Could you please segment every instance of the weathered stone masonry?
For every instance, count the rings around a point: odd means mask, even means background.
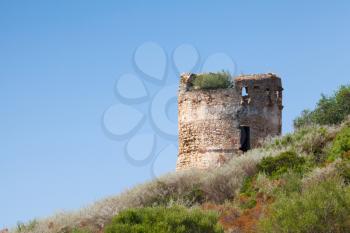
[[[180,81],[179,95],[178,96],[179,152],[177,164],[177,170],[181,170],[191,168],[197,168],[204,169],[219,166],[233,156],[238,156],[244,151],[257,146],[261,140],[268,136],[280,135],[282,125],[281,121],[282,117],[282,89],[281,79],[275,75],[270,73],[268,74],[247,75],[237,77],[232,88],[209,90],[192,90],[191,85],[192,74],[188,74],[182,75]]]

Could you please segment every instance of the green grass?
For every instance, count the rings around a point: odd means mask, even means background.
[[[125,210],[118,214],[106,228],[104,233],[197,233],[201,232],[206,233],[224,233],[223,229],[219,226],[217,213],[211,212],[205,212],[198,209],[189,210],[183,207],[176,206],[170,208],[160,207],[133,209]]]
[[[266,157],[262,159],[262,160],[257,166],[258,171],[267,174],[268,176],[276,178],[289,171],[298,172],[298,173],[302,173],[307,169],[306,164],[306,159],[297,155],[296,152],[292,151],[281,152],[278,156],[270,157]]]
[[[249,199],[245,202],[241,204],[240,203],[240,208],[244,210],[245,209],[250,209],[256,206],[257,202],[255,199],[251,198]]]
[[[256,190],[253,185],[253,181],[254,181],[256,176],[248,176],[250,177],[246,177],[243,182],[240,192],[240,193],[245,195],[249,197],[255,195],[256,191]]]

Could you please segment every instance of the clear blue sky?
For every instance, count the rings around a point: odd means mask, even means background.
[[[292,130],[292,120],[303,108],[313,108],[321,93],[329,94],[341,84],[349,83],[350,51],[350,1],[227,1],[98,1],[83,0],[41,1],[23,1],[1,0],[0,5],[0,228],[37,217],[47,216],[61,209],[69,210],[76,209],[106,196],[118,193],[124,189],[151,178],[150,170],[151,162],[144,166],[136,166],[125,159],[123,143],[107,137],[101,125],[102,115],[108,107],[118,102],[114,92],[115,80],[123,74],[135,71],[133,56],[136,48],[146,41],[154,41],[163,47],[169,57],[177,46],[186,43],[195,46],[200,54],[201,63],[209,55],[221,51],[234,58],[241,73],[274,72],[283,77],[284,93],[284,133]],[[160,166],[165,170],[172,170],[175,164],[164,161]],[[168,63],[168,73],[174,68]],[[176,84],[176,75],[170,77]],[[168,161],[177,159],[173,156]]]

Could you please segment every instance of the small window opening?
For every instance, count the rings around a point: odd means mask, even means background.
[[[273,104],[272,101],[272,94],[270,89],[268,88],[264,91],[266,92],[267,100],[267,105],[271,106]]]
[[[240,147],[239,149],[244,152],[248,151],[250,148],[250,127],[246,126],[241,126],[240,129],[241,132],[240,137]]]
[[[248,96],[248,88],[247,87],[243,87],[242,90],[241,94],[242,96],[243,97]]]
[[[276,94],[276,98],[278,99],[282,97],[282,95],[281,91],[277,91],[275,92]]]

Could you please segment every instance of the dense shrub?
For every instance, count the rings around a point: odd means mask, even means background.
[[[161,207],[155,207],[153,208],[130,209],[120,212],[112,221],[112,223],[105,228],[105,233],[179,233],[196,233],[200,232],[207,233],[223,233],[223,230],[218,223],[218,216],[213,212],[204,212],[197,209],[191,210],[181,207],[173,207],[169,208]]]
[[[256,200],[261,199],[265,200],[278,198],[281,196],[288,196],[296,192],[300,192],[302,189],[302,175],[298,172],[296,172],[290,169],[283,173],[273,176],[269,176],[265,173],[259,173],[251,177],[246,178],[243,183],[242,187],[240,191],[240,198],[245,201],[238,206],[243,209],[251,208],[255,206],[257,202]]]
[[[298,154],[306,156],[310,160],[316,163],[321,163],[325,161],[328,155],[328,149],[335,137],[340,128],[339,126],[335,127],[321,126],[313,125],[299,129],[292,133],[286,134],[285,136],[274,139],[263,146],[266,148],[273,148],[281,150],[292,150],[297,152]]]
[[[296,192],[300,192],[302,189],[302,175],[298,172],[292,171],[294,170],[289,170],[289,171],[281,175],[281,176],[279,179],[279,184],[277,188],[275,190],[276,193],[275,196],[288,196],[292,195]]]
[[[315,233],[313,232],[324,233],[328,232],[337,233],[350,232],[350,191],[348,187],[344,187],[336,180],[330,180],[314,186],[302,193],[294,193],[292,196],[279,198],[272,206],[269,213],[262,219],[260,224],[262,232],[271,232],[288,233],[292,232],[299,233]]]
[[[264,197],[271,197],[274,193],[276,189],[277,185],[275,181],[266,176],[266,174],[260,173],[256,176],[255,187],[257,189],[259,193],[263,194]]]
[[[330,179],[333,179],[340,176],[338,166],[341,161],[342,160],[336,160],[336,161],[332,163],[326,164],[326,166],[318,167],[317,167],[303,177],[301,182],[302,182],[303,189],[308,189],[308,188],[323,182]]]
[[[192,83],[194,89],[210,89],[227,88],[231,86],[232,84],[232,78],[230,74],[228,72],[222,71],[223,72],[213,73],[205,73],[197,75],[195,75],[193,80]]]
[[[250,176],[245,178],[243,182],[242,186],[240,190],[240,200],[239,207],[242,209],[250,209],[256,206],[257,202],[256,201],[256,196],[258,191],[259,191],[257,187],[256,188],[255,183],[257,175],[253,175],[255,176]]]
[[[345,126],[337,135],[330,150],[328,158],[331,161],[345,154],[350,151],[350,126]],[[348,158],[347,158],[345,159],[350,159]]]
[[[256,178],[256,176],[249,176],[251,177],[246,177],[243,182],[242,186],[240,190],[240,193],[245,195],[247,196],[251,196],[255,194],[257,190],[255,188],[253,185],[253,182]]]
[[[198,179],[196,183],[194,180],[188,180],[186,181],[182,179],[186,177],[178,176],[179,179],[168,182],[163,180],[156,180],[151,186],[147,187],[153,190],[146,194],[147,196],[143,196],[142,205],[147,206],[152,206],[157,205],[166,206],[170,203],[174,202],[178,202],[183,205],[190,206],[197,204],[201,204],[207,200],[207,196],[203,190],[203,185]],[[151,194],[150,196],[147,195]]]
[[[336,166],[338,173],[343,180],[345,184],[349,185],[350,183],[350,160],[348,159],[344,159],[340,161],[342,162],[337,163]],[[350,154],[349,151],[348,153]]]
[[[308,110],[304,110],[300,116],[294,120],[294,128],[300,128],[306,125],[315,124],[319,124],[323,125],[330,124],[328,125],[334,124],[338,124],[342,122],[350,113],[350,85],[346,86],[341,86],[333,95],[329,97],[322,95],[321,98],[317,104],[316,108],[312,111]]]
[[[258,162],[257,168],[259,172],[263,172],[272,177],[277,177],[282,175],[290,170],[301,173],[304,171],[306,162],[305,158],[299,156],[293,151],[287,151],[279,154],[278,156],[272,157],[271,156],[263,158],[259,164]]]

